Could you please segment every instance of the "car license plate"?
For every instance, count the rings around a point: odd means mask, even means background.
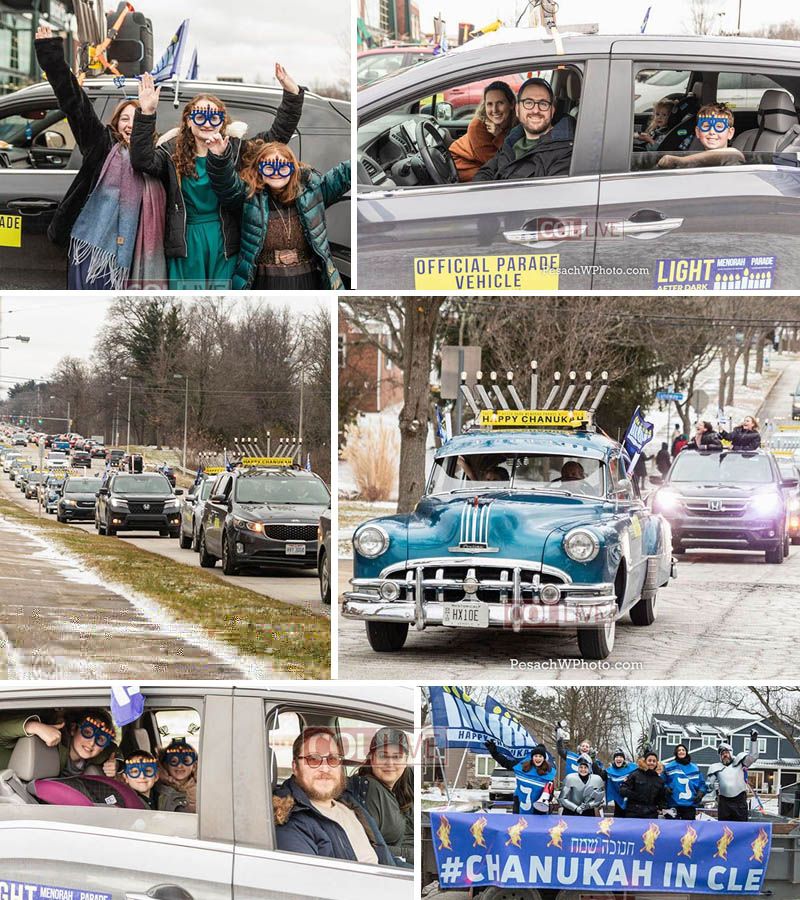
[[[443,612],[442,624],[446,626],[457,627],[489,628],[489,609],[486,604],[478,602],[462,602],[460,603],[445,603],[442,608]]]
[[[286,555],[305,555],[306,551],[306,544],[303,542],[297,542],[293,543],[287,543],[285,549]]]

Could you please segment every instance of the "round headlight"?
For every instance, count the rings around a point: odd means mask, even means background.
[[[392,581],[385,581],[380,586],[379,591],[382,599],[389,601],[395,601],[399,595],[400,590],[397,584]]]
[[[555,584],[544,584],[540,590],[540,598],[543,604],[552,605],[558,603],[560,596],[560,589]]]
[[[582,562],[586,562],[590,561],[596,557],[599,551],[599,540],[593,533],[587,530],[579,529],[575,529],[566,535],[563,542],[564,549],[568,556],[575,561]]]
[[[374,558],[380,555],[387,549],[389,542],[389,538],[383,528],[375,525],[366,525],[357,531],[353,539],[354,546],[358,553],[367,558]]]

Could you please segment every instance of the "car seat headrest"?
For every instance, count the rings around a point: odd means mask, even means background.
[[[768,89],[764,93],[759,104],[758,115],[759,127],[765,130],[783,134],[798,122],[798,116],[792,98],[786,91],[774,89]]]
[[[35,736],[26,736],[17,740],[8,764],[22,781],[31,781],[38,778],[57,777],[61,768],[58,747],[49,747],[39,738]]]

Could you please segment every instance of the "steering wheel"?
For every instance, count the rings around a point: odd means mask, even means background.
[[[415,138],[421,159],[434,184],[451,184],[458,182],[458,174],[453,160],[445,144],[444,139],[432,121],[425,119],[417,122]],[[435,140],[433,146],[429,146],[426,140],[428,134]]]

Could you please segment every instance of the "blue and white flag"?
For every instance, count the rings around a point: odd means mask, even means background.
[[[185,19],[181,24],[171,39],[164,54],[154,67],[152,73],[154,83],[159,84],[177,77],[188,34],[189,19]]]
[[[436,744],[440,749],[459,748],[482,754],[486,753],[485,741],[491,739],[508,754],[519,759],[527,757],[537,741],[517,719],[494,712],[478,704],[460,688],[451,686],[439,687],[433,686],[429,687],[431,703],[431,716]]]
[[[449,437],[440,405],[436,404],[435,407],[435,426],[437,435],[442,444],[446,443],[449,439]]]
[[[185,78],[188,80],[197,80],[198,76],[198,62],[197,49],[195,48],[193,52]]]
[[[640,33],[643,34],[645,33],[649,18],[650,13],[652,8],[653,7],[649,6],[646,12],[640,29]]]
[[[654,431],[653,424],[645,420],[640,408],[637,406],[624,437],[623,442],[625,449],[632,460],[640,454],[644,446],[652,440]]]
[[[307,454],[305,466],[305,470],[309,472],[311,472],[312,471],[311,460],[310,452]]]
[[[120,684],[112,685],[110,706],[113,720],[116,726],[121,727],[137,720],[143,713],[145,701],[145,696],[141,693],[138,685]]]

